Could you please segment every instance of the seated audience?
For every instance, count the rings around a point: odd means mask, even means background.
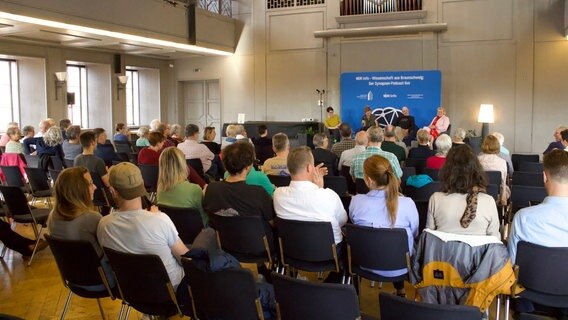
[[[427,158],[426,161],[426,168],[433,169],[441,169],[446,161],[446,156],[452,146],[452,141],[450,137],[446,134],[442,134],[435,140],[436,150],[436,154]]]
[[[208,147],[211,152],[215,155],[219,155],[221,152],[221,147],[218,143],[214,141],[216,134],[215,127],[205,127],[203,135],[203,140],[201,143]]]
[[[186,208],[197,208],[200,212],[205,226],[209,220],[203,211],[202,204],[202,190],[197,184],[191,183],[187,180],[189,172],[183,152],[177,148],[167,148],[161,154],[159,158],[159,173],[157,191],[157,203],[168,206]]]
[[[341,123],[341,120],[338,114],[335,114],[334,111],[333,107],[329,106],[326,110],[327,112],[327,116],[324,122],[325,127],[328,129],[330,137],[335,141],[339,140],[340,136],[339,127]]]
[[[500,146],[500,150],[499,157],[500,157],[506,161],[509,175],[511,175],[514,171],[511,158],[510,153],[508,149],[504,147],[504,135],[498,132],[495,132],[491,134],[492,136],[496,137],[499,142]]]
[[[568,129],[561,131],[561,141],[563,148],[560,150],[568,151]]]
[[[80,134],[79,138],[82,148],[82,154],[78,155],[74,160],[74,167],[84,167],[90,172],[96,173],[100,176],[103,183],[106,187],[110,186],[107,172],[107,168],[103,160],[95,156],[95,150],[98,145],[96,139],[95,133],[91,131],[86,131]]]
[[[0,220],[0,240],[3,244],[5,246],[15,251],[19,252],[24,260],[30,260],[36,241],[22,236],[16,232],[12,230],[11,225],[3,220]],[[46,241],[40,238],[36,252],[40,251],[45,249],[48,245]]]
[[[253,139],[253,143],[255,147],[255,151],[256,157],[260,163],[262,166],[266,160],[274,156],[274,152],[272,148],[272,140],[268,136],[268,129],[266,125],[262,124],[258,126],[258,131],[259,137]]]
[[[14,128],[19,128],[19,124],[16,122],[9,122],[7,127],[6,134],[5,134],[0,137],[0,147],[5,147],[7,144],[11,139],[7,132],[8,132],[9,129]]]
[[[461,128],[457,128],[454,132],[452,136],[452,147],[458,146],[465,145],[464,139],[466,138],[466,133],[465,129]]]
[[[150,131],[149,127],[143,126],[142,126],[138,129],[137,134],[138,138],[139,137],[136,141],[136,146],[139,147],[146,147],[150,146],[150,144],[148,138]]]
[[[59,126],[62,132],[63,140],[67,140],[68,139],[67,134],[67,130],[71,125],[72,124],[70,119],[61,119],[59,122]]]
[[[431,137],[428,131],[424,129],[420,129],[417,133],[417,138],[418,146],[410,149],[409,151],[408,158],[419,159],[426,159],[434,155],[435,153],[430,146],[430,139]]]
[[[352,129],[348,123],[341,123],[338,129],[340,133],[341,137],[341,141],[337,142],[332,145],[331,151],[337,155],[337,157],[341,157],[341,154],[346,150],[351,149],[355,147],[356,143],[351,137],[352,133]]]
[[[367,226],[377,228],[402,228],[406,230],[408,238],[409,253],[412,254],[414,244],[414,240],[418,235],[418,227],[419,223],[418,212],[415,204],[412,199],[399,195],[399,183],[390,165],[389,161],[378,155],[374,155],[364,160],[364,177],[365,183],[370,191],[366,194],[360,194],[353,197],[349,209],[350,218],[353,224]],[[370,270],[379,275],[387,277],[396,277],[408,273],[407,269],[384,271],[382,270]],[[404,295],[404,281],[393,283],[398,295]]]
[[[172,139],[170,135],[170,129],[169,125],[165,123],[161,123],[158,127],[154,132],[156,132],[160,133],[164,136],[164,140],[163,149],[170,147],[174,147],[178,144],[176,140]]]
[[[366,150],[354,157],[350,171],[351,176],[355,179],[363,179],[363,162],[369,157],[376,154],[386,158],[390,163],[397,177],[398,178],[402,177],[402,171],[398,159],[393,153],[382,150],[381,147],[384,137],[383,129],[376,126],[368,128],[367,132],[368,144]]]
[[[150,131],[154,132],[155,131],[159,129],[157,128],[161,125],[161,121],[158,119],[154,119],[149,123]]]
[[[272,146],[273,150],[276,155],[275,157],[270,158],[265,161],[262,167],[262,172],[268,175],[281,175],[286,176],[290,175],[287,165],[287,157],[290,149],[289,142],[287,135],[283,133],[276,133],[272,138]]]
[[[405,152],[405,156],[408,157],[408,153],[410,145],[410,140],[408,146],[404,141],[404,135],[403,130],[399,127],[394,127],[395,141],[395,142],[398,146],[402,147]],[[416,137],[412,138],[415,139],[415,138]]]
[[[97,146],[95,150],[95,156],[103,160],[105,164],[109,167],[113,165],[113,161],[120,161],[124,160],[120,158],[116,152],[113,145],[109,142],[107,142],[107,134],[103,128],[96,128],[92,130],[94,131],[97,143]]]
[[[6,134],[10,139],[6,145],[5,146],[5,153],[14,153],[23,154],[24,150],[23,146],[19,141],[21,136],[20,135],[20,131],[18,127],[11,127],[7,130]]]
[[[499,227],[499,220],[495,201],[492,196],[485,193],[487,183],[485,174],[478,159],[470,148],[463,147],[451,148],[448,153],[446,162],[440,171],[440,180],[443,184],[442,191],[435,193],[430,197],[426,224],[429,229],[458,234],[477,235],[490,235],[500,238]]]
[[[21,142],[23,143],[24,141],[25,140],[29,138],[33,138],[35,134],[35,129],[34,127],[30,125],[27,125],[23,127],[22,132],[23,137]]]
[[[183,128],[178,124],[172,124],[170,127],[170,138],[175,141],[177,147],[177,144],[183,142],[184,139],[183,134]]]
[[[445,109],[441,107],[440,106],[437,110],[437,114],[433,119],[430,124],[426,129],[428,129],[429,130],[433,140],[436,140],[439,135],[446,132],[448,130],[450,123],[450,119],[446,116]]]
[[[89,171],[83,167],[73,167],[63,170],[59,175],[54,187],[55,191],[55,205],[48,220],[48,226],[50,235],[55,238],[69,240],[85,240],[91,243],[99,257],[103,257],[104,253],[97,240],[97,228],[102,216],[94,209],[93,202],[93,198],[96,187],[93,182]],[[108,261],[105,256],[102,260],[103,268],[109,282],[112,282],[111,287],[114,287],[114,277]],[[101,290],[105,286],[84,287],[88,290]]]
[[[358,131],[355,137],[355,141],[356,145],[352,148],[342,152],[338,164],[338,168],[340,171],[343,166],[350,167],[355,156],[365,151],[366,147],[368,143],[367,133],[364,131]]]
[[[62,147],[63,139],[60,128],[55,126],[51,126],[45,133],[43,137],[35,138],[36,152],[39,158],[39,168],[43,168],[46,172],[50,166],[52,168],[51,161],[51,156],[55,156],[60,158],[62,163],[64,155]],[[31,141],[31,139],[27,139],[26,142]]]
[[[245,181],[247,185],[253,185],[262,187],[272,198],[275,188],[275,187],[270,180],[267,175],[260,171],[257,171],[253,165],[250,171],[247,175]],[[229,178],[229,173],[225,170],[224,179]],[[239,141],[239,143],[247,143],[243,142]]]
[[[333,230],[335,242],[337,244],[341,243],[343,239],[341,229],[347,221],[347,215],[343,206],[340,198],[333,190],[323,187],[323,176],[319,169],[321,166],[315,167],[314,160],[310,147],[305,146],[293,148],[287,158],[288,166],[291,176],[290,186],[277,188],[274,193],[274,208],[278,217],[282,219],[306,221],[322,221],[331,222]]]
[[[216,163],[214,162],[215,156],[208,147],[198,142],[199,138],[199,129],[196,125],[192,124],[188,124],[185,129],[185,141],[181,143],[177,146],[184,154],[186,159],[200,159],[203,167],[204,172],[213,177],[217,177],[218,173],[218,168]]]
[[[549,144],[545,151],[544,150],[543,154],[546,154],[555,149],[562,149],[566,148],[562,145],[562,141],[561,132],[567,129],[568,129],[568,127],[564,126],[559,126],[559,127],[555,129],[553,136],[555,140]]]
[[[154,254],[159,256],[163,263],[176,293],[177,299],[184,312],[189,311],[186,304],[190,301],[187,292],[187,281],[184,277],[184,271],[179,262],[180,257],[189,251],[178,235],[176,228],[170,218],[153,206],[150,211],[143,209],[141,198],[147,196],[140,169],[130,162],[123,162],[112,167],[109,173],[113,198],[118,208],[100,220],[97,231],[97,235],[100,245],[121,252],[137,254]]]
[[[482,152],[478,156],[480,163],[485,171],[499,171],[501,174],[500,199],[499,199],[501,204],[505,205],[510,196],[510,190],[507,184],[507,165],[506,161],[499,156],[499,143],[496,137],[489,135],[484,140],[482,144]]]
[[[113,141],[128,142],[129,142],[129,136],[128,138],[129,132],[129,128],[123,123],[117,123],[115,129],[116,132],[113,138]]]
[[[81,146],[79,137],[81,133],[81,128],[76,125],[72,126],[69,126],[66,131],[67,140],[63,141],[62,147],[64,154],[64,159],[69,160],[74,160],[77,155],[81,154],[82,150],[82,146]]]
[[[314,135],[313,140],[314,148],[312,152],[316,165],[322,164],[328,170],[328,174],[334,176],[338,176],[338,158],[336,154],[328,150],[329,140],[327,136],[323,133],[318,133]]]
[[[231,124],[229,125],[228,125],[225,131],[226,137],[225,136],[222,140],[221,147],[222,150],[227,146],[237,141],[236,137],[237,125]]]
[[[164,141],[164,136],[159,132],[150,132],[148,139],[151,146],[141,149],[138,154],[138,164],[151,165],[158,165],[160,155],[163,149]]]
[[[397,143],[395,131],[395,127],[391,125],[387,125],[384,131],[384,140],[381,144],[380,148],[384,151],[389,152],[395,155],[399,162],[402,163],[406,158],[406,148],[399,145]]]

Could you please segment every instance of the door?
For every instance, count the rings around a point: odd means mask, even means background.
[[[217,134],[215,141],[220,143],[222,134],[221,133],[222,126],[221,125],[220,91],[219,80],[199,80],[197,81],[186,81],[183,85],[183,100],[185,120],[186,125],[190,123],[195,124],[200,128],[200,132],[203,133],[204,128],[208,126],[214,127]]]

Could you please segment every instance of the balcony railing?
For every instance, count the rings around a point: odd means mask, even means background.
[[[341,0],[340,5],[340,12],[341,16],[356,15],[369,14],[386,13],[418,10],[422,10],[422,0]]]

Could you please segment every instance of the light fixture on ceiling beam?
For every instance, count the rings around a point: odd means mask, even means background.
[[[120,100],[120,90],[124,90],[128,81],[128,76],[124,76],[120,75],[122,76],[117,76],[118,81],[117,84],[117,100]]]
[[[63,87],[66,83],[67,79],[67,72],[56,72],[55,75],[55,97],[57,101],[58,99],[58,91],[63,88]]]

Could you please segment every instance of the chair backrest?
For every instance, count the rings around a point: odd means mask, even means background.
[[[491,196],[497,201],[499,200],[500,185],[492,184],[488,184],[486,187],[486,193]]]
[[[513,154],[511,155],[511,159],[513,166],[514,170],[517,171],[519,170],[519,164],[522,162],[539,162],[540,160],[539,155],[537,154]]]
[[[38,168],[39,166],[39,157],[35,155],[24,155],[27,165],[27,167]]]
[[[413,200],[416,206],[418,212],[419,218],[419,226],[418,230],[424,230],[424,229],[426,225],[428,208],[429,204],[429,199],[427,200]]]
[[[514,171],[512,177],[512,185],[522,185],[527,186],[544,187],[544,183],[543,174],[541,173],[530,172],[526,172]]]
[[[359,194],[365,194],[369,192],[369,188],[367,186],[364,180],[365,179],[357,178],[355,179],[356,193]]]
[[[276,218],[276,224],[278,232],[278,236],[281,243],[284,256],[303,261],[314,262],[328,261],[334,259],[332,247],[335,243],[331,222],[289,220]]]
[[[511,185],[511,200],[514,213],[519,209],[533,205],[542,202],[547,195],[546,191],[544,187],[523,186],[517,185]]]
[[[498,186],[500,186],[502,181],[501,171],[485,171],[487,178],[488,184],[494,184]]]
[[[403,173],[401,179],[401,184],[400,184],[402,192],[405,193],[406,187],[406,180],[411,176],[416,175],[416,168],[414,167],[408,167],[406,166],[401,168]]]
[[[267,239],[265,243],[266,236],[263,222],[261,217],[257,216],[222,216],[214,214],[210,216],[210,224],[217,232],[220,244],[223,250],[240,258],[240,256],[260,256],[266,254],[266,244],[271,245]],[[274,252],[271,247],[271,252]]]
[[[59,156],[51,156],[50,158],[53,169],[58,170],[63,170],[63,162]]]
[[[66,159],[63,160],[66,168],[70,168],[74,166],[74,160]]]
[[[186,208],[172,207],[158,204],[159,209],[170,217],[176,228],[182,241],[186,244],[191,244],[204,227],[200,212],[197,208]]]
[[[91,178],[96,187],[94,194],[93,201],[94,205],[99,207],[104,206],[110,206],[110,204],[112,197],[109,193],[100,176],[97,172],[90,172]]]
[[[289,186],[291,179],[291,177],[289,176],[271,175],[267,175],[271,183],[275,185],[277,187],[282,187]]]
[[[193,158],[191,159],[186,159],[186,162],[188,166],[192,166],[190,167],[195,170],[198,175],[203,178],[205,177],[205,174],[202,162],[201,163],[201,159],[197,158]]]
[[[482,315],[478,308],[472,306],[458,305],[433,304],[417,302],[391,294],[384,292],[379,292],[379,298],[380,312],[381,320],[397,320],[401,319],[408,320],[437,320],[441,319],[448,320],[482,320]]]
[[[6,185],[11,186],[21,187],[25,187],[26,185],[24,178],[19,167],[17,166],[0,166],[0,168],[5,178]]]
[[[423,168],[423,174],[425,174],[429,176],[435,181],[439,181],[439,169],[425,168]]]
[[[208,272],[200,270],[196,267],[191,259],[182,258],[182,263],[185,273],[188,277],[190,292],[194,308],[198,313],[193,318],[212,319],[228,319],[243,320],[260,319],[262,311],[258,297],[258,290],[252,272],[246,269],[230,269],[214,272]]]
[[[28,203],[28,200],[25,195],[21,188],[16,186],[0,186],[0,192],[3,196],[9,211],[13,216],[22,215],[26,215],[31,214],[31,210]]]
[[[360,318],[359,306],[356,292],[353,286],[340,284],[311,282],[292,278],[273,273],[273,282],[279,314],[282,320],[311,319],[342,320],[348,319],[352,320]]]
[[[342,176],[324,176],[324,188],[329,188],[336,192],[339,196],[344,196],[346,195],[348,190],[346,178]]]
[[[432,194],[435,192],[441,191],[442,187],[442,182],[438,181],[433,181],[428,184],[419,188],[414,187],[406,185],[407,196],[415,200],[429,200]]]
[[[568,265],[568,247],[546,247],[523,241],[520,241],[517,245],[517,252],[515,264],[518,266],[518,282],[527,290],[531,291],[533,298],[542,297],[537,303],[552,306],[560,299],[564,300],[563,304],[557,306],[565,308],[568,303],[568,277],[565,270],[562,266]],[[526,298],[530,299],[529,291]],[[550,303],[544,303],[547,299]]]
[[[156,192],[157,190],[158,179],[159,173],[159,169],[158,165],[146,165],[140,164],[139,166],[144,182],[144,184],[148,192]]]
[[[32,192],[36,192],[41,191],[50,190],[51,187],[49,181],[46,171],[41,168],[34,168],[26,167],[25,170]]]
[[[121,153],[130,154],[132,151],[129,143],[125,141],[114,141],[115,148],[117,153]]]
[[[416,172],[416,174],[422,174],[424,169],[426,165],[426,159],[418,158],[407,158],[405,161],[405,166],[408,167],[414,167]]]
[[[346,227],[346,238],[350,271],[353,271],[351,267],[385,270],[397,270],[407,268],[407,255],[409,255],[408,238],[405,229],[399,228],[377,228],[347,224]]]
[[[171,315],[176,313],[181,314],[172,284],[162,261],[158,255],[148,254],[133,254],[121,252],[105,247],[103,249],[109,260],[111,267],[115,274],[121,296],[124,301],[140,312],[152,315]]]
[[[342,175],[346,180],[347,186],[349,193],[354,194],[356,193],[356,186],[354,180],[353,182],[353,178],[350,173],[350,166],[347,166],[343,165],[342,167],[341,165],[340,175]]]
[[[531,172],[540,173],[544,172],[543,163],[535,162],[520,162],[519,165],[519,170],[517,171],[524,172]]]
[[[110,297],[112,296],[107,279],[102,267],[100,259],[93,246],[88,240],[75,240],[59,239],[46,234],[45,237],[53,254],[63,281],[73,292],[81,296],[84,290],[77,286],[87,286],[104,285]]]

